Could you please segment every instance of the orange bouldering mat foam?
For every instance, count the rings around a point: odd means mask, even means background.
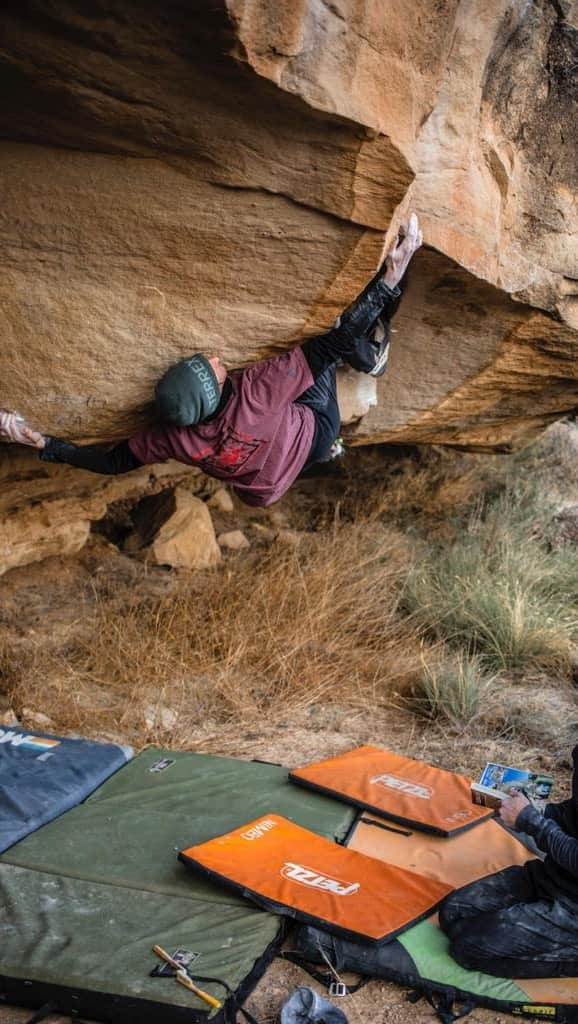
[[[351,804],[385,818],[436,835],[451,836],[470,828],[493,816],[493,810],[471,803],[470,779],[371,745],[362,746],[339,756],[311,764],[291,772],[289,776],[291,781]]]
[[[505,979],[462,968],[450,957],[447,939],[438,927],[437,916],[421,922],[380,951],[379,969],[374,976],[407,984],[414,990],[443,994],[450,1002],[488,1007],[526,1017],[556,1021],[560,1024],[578,1024],[578,978],[522,979]],[[534,858],[533,854],[511,833],[494,820],[485,821],[475,830],[449,839],[385,825],[382,818],[363,815],[350,833],[349,848],[394,865],[399,864],[457,888],[513,865],[521,865]],[[355,969],[336,947],[337,939],[314,932],[309,938],[331,963],[339,957],[343,970]]]
[[[239,892],[265,910],[290,916],[305,923],[318,925],[342,936],[379,942],[393,938],[411,925],[432,913],[452,888],[444,883],[377,860],[324,839],[276,814],[270,814],[215,839],[183,850],[179,855],[183,863],[214,881]]]
[[[451,839],[397,826],[388,826],[377,816],[362,815],[358,820],[350,833],[349,848],[391,865],[403,867],[457,889],[512,865],[522,865],[535,857],[519,840],[494,819],[481,822],[477,829],[464,832]]]

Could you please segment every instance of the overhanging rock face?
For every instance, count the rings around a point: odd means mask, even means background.
[[[564,0],[423,0],[401,5],[391,0],[88,0],[83,4],[7,0],[3,7],[0,172],[4,202],[0,231],[2,330],[0,404],[20,408],[44,431],[80,440],[121,438],[144,421],[154,380],[170,361],[201,348],[235,367],[281,350],[302,334],[325,328],[361,287],[380,258],[383,229],[393,233],[408,207],[421,215],[427,247],[419,256],[397,323],[390,371],[378,387],[378,402],[354,429],[354,441],[445,442],[486,449],[507,448],[578,405],[578,281],[576,184],[577,4]]]

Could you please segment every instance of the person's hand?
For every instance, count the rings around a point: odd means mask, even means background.
[[[385,283],[391,288],[395,287],[399,283],[406,271],[412,257],[422,244],[423,238],[416,214],[412,213],[406,225],[400,227],[398,238],[386,258],[385,263],[386,270],[384,276]]]
[[[11,442],[40,449],[44,448],[45,442],[43,435],[29,428],[24,419],[13,411],[0,410],[0,437],[1,437]]]
[[[499,817],[504,824],[511,828],[515,828],[516,821],[519,815],[531,803],[524,794],[516,791],[502,801],[499,812]]]

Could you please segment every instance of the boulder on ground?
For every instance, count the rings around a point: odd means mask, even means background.
[[[221,555],[209,509],[206,504],[182,486],[142,500],[135,512],[135,529],[124,544],[127,552],[141,552],[145,558],[158,564],[176,568],[199,569],[212,567],[220,561]]]
[[[150,704],[145,707],[143,714],[144,720],[146,725],[149,730],[156,730],[169,731],[175,727],[179,719],[179,714],[175,709],[164,705],[160,705]]]

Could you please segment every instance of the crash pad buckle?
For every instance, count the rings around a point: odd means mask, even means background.
[[[341,998],[347,996],[349,993],[348,987],[345,983],[337,981],[332,981],[328,987],[328,992],[329,996],[334,997]]]
[[[417,990],[413,990],[405,994],[406,1001],[412,1004],[415,1004],[420,1001],[423,997],[423,993]]]

